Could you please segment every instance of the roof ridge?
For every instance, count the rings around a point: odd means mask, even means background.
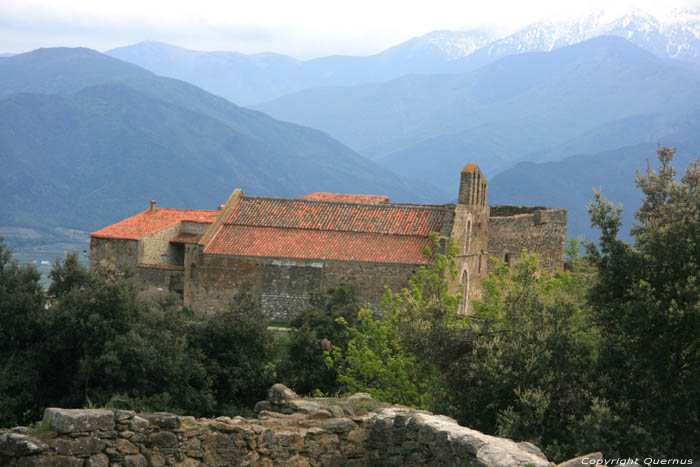
[[[448,209],[449,204],[435,205],[429,205],[405,203],[396,203],[392,202],[379,204],[375,203],[365,203],[342,201],[338,201],[298,198],[290,198],[267,196],[251,196],[245,195],[242,199],[249,200],[253,200],[257,199],[290,202],[318,203],[327,204],[334,204],[351,205],[366,206],[387,209],[419,209],[440,211]],[[365,195],[368,196],[382,196],[380,195]]]
[[[430,235],[414,234],[405,234],[393,232],[372,232],[360,230],[332,229],[313,228],[305,227],[287,227],[255,224],[243,223],[231,223],[225,222],[224,225],[249,227],[269,229],[284,230],[315,231],[313,232],[339,232],[354,233],[366,235],[381,235],[405,237],[426,238]]]

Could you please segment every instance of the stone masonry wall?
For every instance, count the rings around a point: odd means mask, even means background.
[[[553,466],[535,445],[491,436],[460,426],[451,418],[377,402],[365,394],[357,394],[345,400],[329,399],[301,399],[281,384],[272,387],[267,400],[256,404],[257,419],[220,417],[213,419],[198,419],[165,413],[141,414],[126,410],[46,409],[42,428],[33,430],[23,427],[0,431],[0,465],[11,467],[40,466],[76,467],[215,466],[356,466],[419,465],[433,466],[512,467],[516,466],[549,467]]]
[[[90,251],[89,266],[91,271],[95,271],[99,266],[126,267],[135,268],[138,262],[139,245],[137,240],[131,240],[104,238],[90,238]]]
[[[171,239],[179,234],[181,227],[179,223],[155,233],[145,236],[140,239],[140,255],[139,262],[143,264],[177,264],[176,254],[170,243]]]
[[[521,212],[518,210],[533,208],[521,208],[517,206],[496,206],[491,208],[491,216],[488,222],[488,247],[489,255],[501,261],[505,261],[507,257],[514,261],[523,248],[532,253],[537,253],[540,258],[540,266],[545,270],[552,272],[563,267],[566,236],[566,222],[567,212],[563,209],[546,209],[542,208],[534,209],[530,213],[505,216],[495,216],[494,213]]]
[[[274,321],[290,321],[300,309],[308,305],[312,293],[323,291],[343,283],[357,283],[360,287],[362,301],[377,307],[387,286],[396,292],[407,286],[409,279],[420,266],[414,265],[310,260],[295,260],[237,257],[221,255],[204,255],[196,245],[188,245],[185,262],[185,276],[184,303],[199,316],[205,316],[225,308],[235,294],[245,288],[260,299],[263,311]]]

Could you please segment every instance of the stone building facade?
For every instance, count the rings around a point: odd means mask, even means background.
[[[409,279],[418,269],[432,261],[423,252],[432,245],[431,234],[437,233],[441,253],[451,241],[460,249],[457,256],[458,278],[450,285],[455,292],[461,284],[464,297],[461,312],[468,312],[469,301],[482,295],[481,281],[490,269],[489,255],[510,263],[523,248],[539,254],[543,268],[553,270],[563,267],[566,232],[566,210],[540,207],[487,206],[488,182],[477,166],[469,163],[461,172],[458,199],[456,204],[428,205],[391,203],[385,196],[314,193],[295,199],[247,196],[238,188],[217,211],[164,209],[155,207],[155,202],[144,212],[91,234],[90,268],[134,266],[144,290],[181,293],[185,305],[201,316],[224,309],[235,293],[244,288],[258,297],[265,311],[273,320],[286,321],[308,304],[311,294],[348,282],[358,283],[365,302],[378,304],[387,286],[397,292],[407,286]]]

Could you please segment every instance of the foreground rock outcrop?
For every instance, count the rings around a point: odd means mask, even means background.
[[[0,465],[17,466],[65,466],[69,467],[118,466],[128,467],[155,466],[227,466],[231,465],[272,466],[364,466],[369,465],[494,466],[553,466],[536,446],[487,435],[461,426],[448,417],[381,403],[364,394],[358,394],[347,399],[303,399],[281,384],[271,387],[267,400],[256,404],[257,419],[220,417],[213,419],[198,419],[165,413],[143,414],[122,410],[46,409],[43,424],[33,429],[21,427],[0,431]]]

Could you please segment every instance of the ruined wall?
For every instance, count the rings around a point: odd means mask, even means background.
[[[44,419],[46,429],[38,433],[22,427],[0,432],[0,465],[11,467],[29,466],[126,467],[166,466],[344,466],[353,467],[399,465],[510,467],[552,467],[536,445],[491,436],[460,426],[450,418],[381,403],[359,393],[347,400],[301,399],[283,385],[292,397],[258,404],[267,406],[253,419],[219,417],[215,419],[197,419],[164,413],[140,414],[126,410],[46,409]]]
[[[93,238],[90,239],[90,253],[89,264],[90,270],[94,272],[99,266],[123,267],[136,268],[138,261],[139,245],[137,240],[130,240],[103,238]]]
[[[508,260],[512,263],[523,248],[540,256],[540,267],[551,272],[563,268],[565,243],[566,239],[566,226],[567,212],[563,209],[549,209],[542,207],[492,206],[488,226],[488,247],[489,255],[500,261]]]

